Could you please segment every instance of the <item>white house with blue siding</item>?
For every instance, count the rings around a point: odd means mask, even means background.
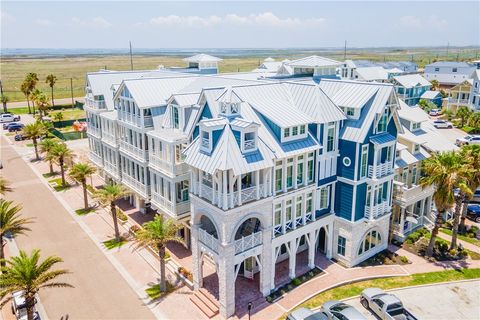
[[[402,75],[393,77],[392,83],[395,85],[395,89],[397,93],[399,98],[403,100],[408,105],[412,106],[418,104],[422,96],[425,92],[429,91],[431,87],[431,83],[419,74],[411,74],[407,75]]]
[[[437,80],[442,86],[450,87],[461,83],[469,79],[476,68],[476,66],[465,62],[439,61],[425,66],[424,71],[424,77],[429,81]]]

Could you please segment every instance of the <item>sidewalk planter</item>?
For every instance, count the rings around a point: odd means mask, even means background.
[[[320,274],[325,273],[320,268],[316,267],[298,277],[291,280],[291,282],[284,285],[278,288],[271,293],[266,298],[266,302],[273,303],[277,301],[282,298],[284,294],[290,291],[304,283],[314,278]]]

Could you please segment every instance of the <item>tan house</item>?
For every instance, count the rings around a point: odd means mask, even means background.
[[[456,85],[450,89],[449,96],[447,99],[444,99],[442,107],[455,113],[460,106],[470,106],[469,100],[472,88],[473,81],[472,79],[468,79],[459,84]]]

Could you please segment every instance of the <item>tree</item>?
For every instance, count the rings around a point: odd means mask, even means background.
[[[39,145],[40,145],[40,153],[45,154],[44,159],[49,162],[50,172],[51,176],[54,173],[53,168],[53,162],[56,158],[56,156],[54,152],[54,149],[58,144],[57,140],[53,139],[48,139],[48,138],[42,140]]]
[[[31,114],[30,102],[29,98],[30,92],[29,85],[26,79],[22,83],[20,88],[25,97],[26,97],[27,101],[28,109],[28,113]]]
[[[86,181],[88,177],[95,173],[96,170],[97,169],[88,163],[78,163],[74,165],[73,165],[69,173],[70,176],[74,179],[82,184],[84,199],[84,208],[88,210],[88,204],[87,185]]]
[[[474,128],[474,132],[479,133],[480,133],[480,112],[475,112],[471,114],[468,120],[468,124],[469,126]]]
[[[47,74],[46,81],[44,82],[48,83],[51,89],[51,100],[52,106],[55,106],[54,101],[54,86],[57,80],[57,78],[55,75],[51,74],[49,74],[48,76]]]
[[[55,113],[53,117],[55,121],[62,121],[64,117],[63,113],[62,112],[59,112]]]
[[[430,81],[430,82],[432,86],[431,85],[431,90],[435,91],[436,90],[439,88],[439,84],[438,80],[434,80]]]
[[[94,196],[100,203],[100,204],[106,208],[110,208],[111,213],[113,220],[115,232],[115,238],[117,242],[120,242],[121,240],[119,232],[117,216],[117,211],[116,202],[121,199],[130,194],[130,192],[122,185],[112,183],[105,186],[101,189],[95,192]]]
[[[65,162],[73,157],[73,153],[67,146],[64,142],[61,142],[54,146],[52,151],[55,157],[58,164],[59,164],[61,172],[62,186],[64,187],[66,186],[65,175]]]
[[[37,121],[36,122],[29,124],[26,125],[23,129],[23,134],[27,139],[31,139],[34,146],[36,156],[36,160],[39,160],[38,146],[37,139],[42,136],[45,132],[45,129],[41,122]]]
[[[40,92],[40,94],[36,97],[35,102],[36,106],[37,105],[40,115],[40,117],[47,114],[47,110],[49,109],[50,105],[48,99],[44,93]]]
[[[21,234],[25,234],[25,232],[30,230],[26,225],[32,222],[32,219],[20,217],[19,213],[22,208],[20,205],[13,205],[13,201],[7,201],[3,199],[0,199],[0,266],[5,268],[5,254],[4,249],[3,238],[8,234],[14,237]]]
[[[456,178],[461,162],[458,154],[453,151],[435,154],[422,162],[422,170],[425,174],[425,176],[421,178],[420,183],[423,186],[434,185],[436,189],[433,195],[434,202],[437,209],[437,213],[429,244],[426,253],[427,258],[432,256],[435,243],[440,227],[443,221],[443,216],[448,209],[452,208],[455,202],[454,190],[457,183]]]
[[[466,121],[470,116],[472,112],[471,111],[467,106],[460,106],[457,111],[456,113],[456,117],[459,117],[461,121],[461,127],[463,127]]]
[[[34,116],[36,113],[35,106],[37,101],[39,97],[42,93],[39,89],[33,89],[30,94],[30,99],[32,102],[32,109]]]
[[[39,79],[38,80],[38,75],[35,73],[28,73],[25,78],[23,83],[22,84],[21,89],[27,99],[28,109],[29,107],[29,113],[31,113],[29,101],[29,97],[31,93],[35,90],[36,85]],[[35,113],[35,111],[33,108],[33,113]]]
[[[9,185],[9,183],[4,177],[0,176],[0,194],[5,196],[6,192],[11,192],[12,190],[12,189]]]
[[[2,307],[12,299],[11,294],[18,291],[23,291],[27,313],[27,320],[33,320],[35,300],[35,296],[41,289],[48,288],[54,288],[67,287],[74,288],[69,283],[55,281],[58,277],[70,273],[65,269],[52,269],[54,265],[63,261],[61,258],[54,256],[47,257],[40,263],[40,250],[34,250],[28,255],[25,251],[21,250],[18,256],[12,257],[6,261],[7,266],[1,269],[5,272],[0,277],[0,307]]]
[[[473,170],[470,178],[468,182],[470,191],[475,192],[480,186],[480,145],[467,145],[462,147],[462,152],[464,156],[470,164]],[[465,232],[465,223],[467,211],[467,207],[470,200],[471,200],[472,194],[468,194],[466,198],[464,204],[459,228],[460,232]]]
[[[7,105],[8,101],[9,103],[9,97],[5,95],[2,95],[1,97],[1,101],[3,105],[3,109],[4,113],[7,113],[8,112]]]
[[[166,245],[170,242],[182,243],[184,241],[176,235],[180,227],[171,219],[164,219],[163,215],[160,214],[155,216],[154,220],[147,222],[142,225],[143,229],[139,230],[136,234],[135,241],[137,248],[142,248],[151,247],[156,248],[159,256],[160,264],[160,291],[166,291],[165,266]]]

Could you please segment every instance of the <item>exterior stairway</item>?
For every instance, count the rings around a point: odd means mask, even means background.
[[[219,313],[219,303],[208,291],[203,288],[198,289],[200,290],[194,292],[190,299],[209,319],[215,316]]]

